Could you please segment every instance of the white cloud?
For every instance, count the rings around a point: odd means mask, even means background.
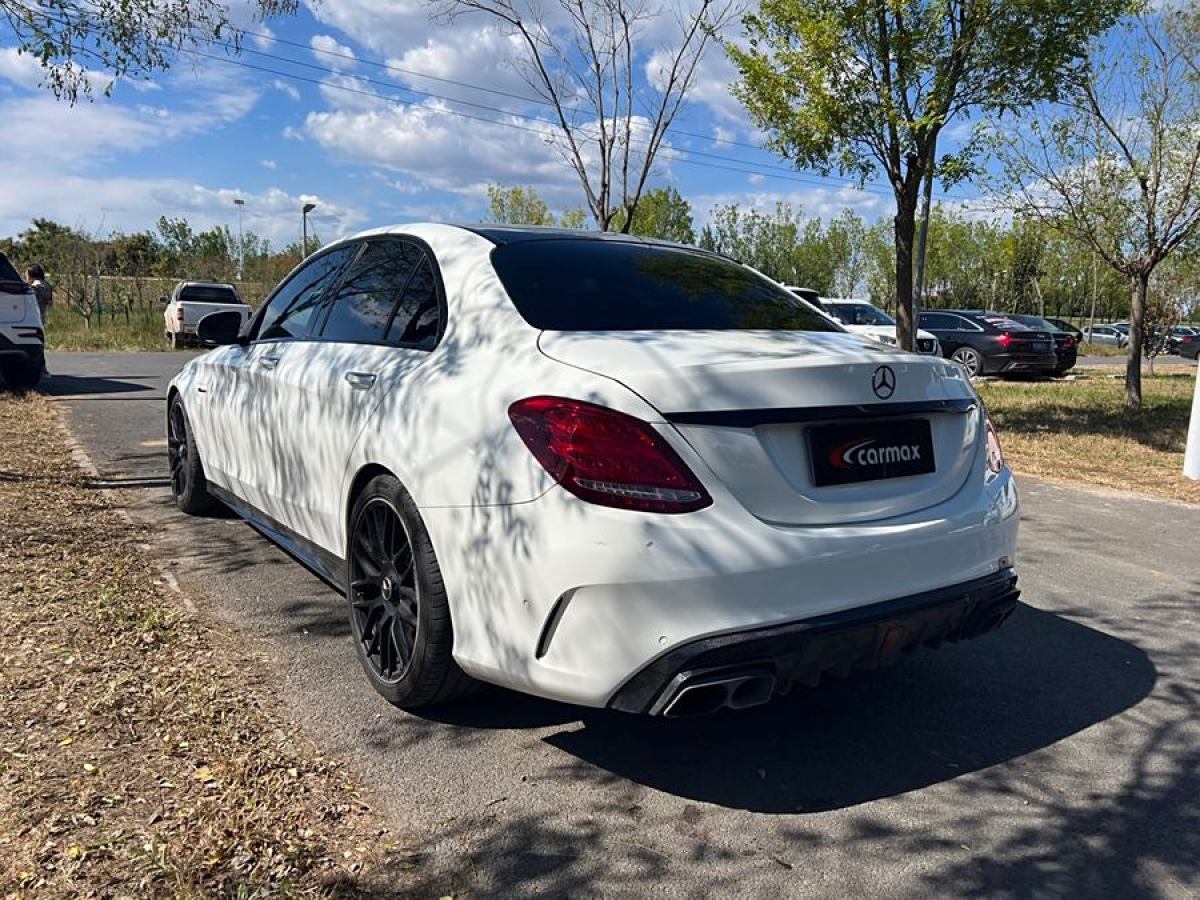
[[[14,234],[28,227],[32,215],[44,216],[102,235],[115,230],[132,231],[152,227],[160,216],[185,216],[196,230],[236,223],[235,197],[244,199],[243,226],[279,245],[298,240],[301,203],[317,202],[317,209],[308,216],[323,242],[359,230],[366,218],[364,212],[314,195],[295,196],[275,187],[251,193],[230,188],[212,188],[178,179],[144,179],[129,177],[42,176],[5,183],[0,193],[0,234]],[[79,197],[89,198],[86,205],[79,204]]]
[[[726,192],[688,196],[698,228],[708,223],[714,208],[736,202],[743,210],[755,209],[768,213],[774,211],[777,202],[789,204],[795,212],[798,208],[805,216],[829,220],[846,208],[850,208],[869,223],[893,213],[894,203],[890,196],[881,192],[861,190],[850,186],[832,184],[828,187],[816,186],[810,188],[790,189],[784,192],[766,191]]]
[[[404,172],[422,185],[455,191],[474,191],[488,182],[531,184],[547,191],[572,187],[575,178],[555,147],[553,129],[512,121],[522,129],[499,124],[462,120],[446,113],[444,105],[430,104],[404,106],[380,102],[374,108],[342,109],[309,113],[305,123],[306,133],[328,152],[347,160]]]
[[[292,101],[299,101],[301,96],[299,90],[293,85],[281,79],[274,79],[271,84],[272,87],[288,96]]]
[[[260,164],[265,168],[270,170],[274,170],[277,168],[277,164],[275,160],[269,159],[263,159]]]
[[[353,69],[357,64],[357,58],[352,49],[340,43],[330,35],[315,35],[310,38],[310,44],[315,59],[320,64],[338,71]]]

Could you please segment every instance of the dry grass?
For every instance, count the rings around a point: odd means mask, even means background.
[[[233,896],[394,895],[412,888],[418,875],[360,799],[341,763],[320,754],[274,707],[266,662],[240,649],[231,634],[185,611],[145,556],[144,535],[119,512],[119,496],[83,487],[69,458],[58,418],[43,398],[0,396],[0,707],[0,896]]]
[[[1143,378],[1143,407],[1138,413],[1125,410],[1123,375],[1098,369],[1088,370],[1086,379],[1073,382],[997,382],[981,384],[979,389],[998,428],[1005,454],[1016,471],[1045,478],[1142,492],[1162,497],[1200,503],[1200,483],[1182,477],[1182,459],[1195,382],[1192,368],[1173,367]]]

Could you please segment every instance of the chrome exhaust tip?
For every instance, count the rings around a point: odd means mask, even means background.
[[[707,715],[724,708],[743,709],[767,703],[775,692],[775,674],[759,670],[687,677],[663,707],[660,714],[669,718],[683,718]]]

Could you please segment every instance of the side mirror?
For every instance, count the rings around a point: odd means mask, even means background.
[[[238,343],[242,324],[242,317],[240,312],[236,310],[228,310],[211,313],[201,318],[197,326],[196,334],[199,341],[203,346],[212,347],[228,345]]]
[[[166,305],[170,302],[167,296],[160,296],[159,300],[160,304]]]

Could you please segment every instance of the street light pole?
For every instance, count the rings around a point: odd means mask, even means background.
[[[302,258],[308,257],[308,235],[307,218],[309,213],[316,207],[316,203],[308,202],[303,204],[302,209]]]
[[[245,203],[244,199],[240,198],[235,198],[233,202],[237,206],[238,216],[238,262],[237,281],[242,282],[244,275],[244,250],[243,221],[242,214]]]

